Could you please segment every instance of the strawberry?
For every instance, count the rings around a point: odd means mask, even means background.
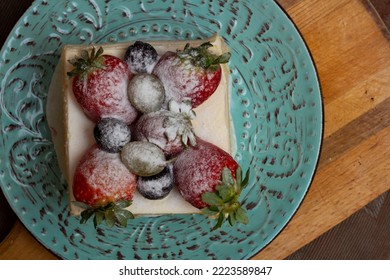
[[[202,210],[204,214],[208,215],[219,220],[213,229],[219,228],[226,219],[233,226],[237,221],[246,224],[248,220],[244,210],[238,200],[241,192],[248,182],[248,171],[244,179],[242,176],[241,169],[235,160],[226,152],[214,145],[198,138],[196,147],[190,146],[179,155],[174,163],[173,171],[175,184],[183,198],[195,207]]]
[[[103,55],[103,49],[100,47],[97,52],[94,47],[89,54],[87,50],[82,51],[80,58],[79,56],[69,61],[74,67],[72,71],[67,73],[69,77],[74,77],[72,83],[72,87],[76,100],[81,106],[85,114],[92,120],[96,122],[105,117],[111,117],[119,119],[127,124],[131,124],[137,116],[137,110],[131,104],[127,96],[127,89],[129,81],[133,74],[129,71],[126,63],[122,60],[116,57],[109,55]]]
[[[133,218],[132,214],[128,210],[124,209],[130,205],[136,188],[137,177],[129,171],[123,164],[118,153],[109,153],[101,150],[95,143],[86,153],[81,159],[76,168],[73,180],[73,193],[76,200],[75,204],[85,209],[81,214],[81,223],[85,223],[90,217],[94,216],[94,221],[95,227],[105,220],[108,226],[113,226],[116,222],[125,227],[128,219]]]
[[[230,57],[230,53],[226,53],[219,56],[212,54],[208,49],[213,45],[208,42],[196,47],[190,47],[188,43],[182,51],[172,52],[166,52],[159,60],[155,66],[152,73],[160,78],[164,86],[166,94],[166,104],[172,99],[178,102],[182,102],[186,99],[190,99],[194,109],[210,97],[215,91],[220,83],[222,70],[220,64],[229,62]]]
[[[182,151],[188,145],[196,145],[196,140],[191,121],[195,117],[195,113],[192,110],[190,102],[184,102],[180,104],[172,100],[169,104],[169,110],[162,109],[158,111],[142,115],[135,124],[133,132],[134,134],[134,139],[140,141],[148,141],[160,147],[168,158],[176,155]]]

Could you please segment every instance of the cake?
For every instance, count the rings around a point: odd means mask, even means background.
[[[130,42],[89,46],[77,45],[66,45],[63,49],[59,65],[55,72],[49,92],[47,107],[48,121],[52,131],[53,138],[61,169],[68,184],[71,214],[78,216],[83,210],[78,203],[73,203],[75,199],[73,185],[77,180],[75,173],[81,161],[93,146],[93,157],[100,162],[101,151],[96,143],[100,137],[98,125],[104,113],[99,112],[100,108],[93,107],[86,110],[75,92],[77,86],[83,87],[83,82],[74,83],[72,76],[76,75],[74,71],[77,59],[84,50],[84,58],[88,52],[91,57],[104,54],[122,59],[128,55],[130,46],[136,46],[138,42]],[[135,110],[124,109],[123,104],[115,104],[115,108],[119,113],[107,122],[112,126],[121,126],[115,123],[116,119],[135,130],[139,122],[147,116],[152,124],[158,123],[158,118],[161,114],[158,105],[166,111],[172,109],[191,116],[191,125],[195,135],[184,133],[189,146],[200,144],[208,149],[209,144],[220,149],[227,155],[233,154],[235,145],[234,134],[230,119],[229,110],[230,87],[229,76],[230,71],[227,63],[221,63],[221,77],[217,88],[211,95],[204,100],[198,102],[197,97],[191,99],[190,105],[195,108],[188,107],[187,98],[174,102],[169,102],[170,86],[165,81],[163,85],[165,98],[160,99],[158,91],[154,93],[150,88],[155,81],[148,82],[151,97],[147,98],[147,107],[137,101],[137,94],[129,94],[129,102]],[[166,68],[157,66],[161,60],[170,60],[165,54],[179,50],[184,52],[190,46],[202,46],[218,58],[228,51],[223,39],[216,35],[205,40],[181,41],[144,41],[140,42],[153,47],[157,53],[156,62],[143,65],[144,70],[136,69],[139,65],[135,64],[128,69],[133,73],[128,82],[116,81],[116,91],[121,91],[124,86],[129,93],[129,88],[142,89],[144,85],[135,81],[134,76],[140,81],[152,78],[156,76],[162,80],[164,75],[169,72]],[[137,189],[133,195],[131,205],[124,205],[134,216],[143,215],[187,214],[200,213],[200,207],[196,207],[183,198],[183,194],[175,185],[168,195],[161,199],[150,199]],[[138,172],[131,166],[135,159],[126,160],[123,150],[135,152],[141,159],[150,149],[139,148],[138,141],[144,148],[144,142],[151,142],[152,150],[159,144],[139,136],[135,144],[121,147],[122,163],[133,172]],[[112,164],[104,166],[101,170],[109,168],[115,173],[118,169],[122,168],[118,162],[117,151],[111,151],[110,157],[115,157]],[[161,151],[167,162],[173,162],[181,155],[175,151],[170,154],[165,150]],[[167,163],[164,169],[172,172],[176,168],[182,168]],[[138,176],[122,179],[130,184]],[[121,132],[120,136],[126,140],[126,132]],[[119,177],[114,175],[109,180],[113,182]],[[237,169],[236,165],[230,169],[232,174]],[[100,100],[89,102],[93,104],[101,104]],[[177,94],[181,94],[186,89],[181,89]],[[100,126],[104,129],[105,124],[100,122]],[[144,178],[140,172],[138,178]],[[135,133],[131,130],[132,138]],[[154,157],[156,153],[150,152]],[[153,173],[146,176],[157,175]],[[99,68],[99,65],[93,67]]]

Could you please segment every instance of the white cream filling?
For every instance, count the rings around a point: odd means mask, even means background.
[[[52,136],[60,167],[68,184],[71,215],[78,215],[81,210],[70,202],[74,200],[72,188],[73,175],[80,158],[95,141],[93,135],[94,123],[86,117],[74,97],[71,86],[71,80],[65,73],[71,71],[73,66],[67,62],[78,55],[85,46],[77,45],[69,45],[64,47],[61,59],[53,76],[48,95],[47,106],[47,119],[52,132]],[[193,124],[196,135],[205,140],[214,144],[232,154],[235,145],[229,111],[230,86],[228,65],[223,65],[223,72],[221,82],[215,93],[205,102],[195,109],[196,115]],[[184,200],[175,188],[174,188],[168,196],[161,200],[149,200],[142,197],[137,191],[134,196],[133,202],[129,209],[134,215],[152,215],[198,213],[197,209]],[[167,51],[173,51],[183,48],[188,41],[152,41],[151,43],[160,55]],[[193,47],[209,40],[214,45],[210,50],[219,55],[228,51],[220,36],[214,36],[206,40],[189,41]],[[122,58],[127,48],[131,43],[103,44],[104,54],[109,54]]]

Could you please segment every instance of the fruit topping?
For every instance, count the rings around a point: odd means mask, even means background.
[[[125,227],[128,219],[132,218],[132,214],[127,210],[122,208],[128,207],[132,200],[136,187],[137,177],[128,171],[121,161],[119,154],[108,153],[98,148],[97,145],[93,145],[82,158],[76,168],[73,180],[73,193],[76,200],[75,204],[85,209],[81,214],[81,223],[85,223],[90,217],[94,216],[94,222],[95,226],[99,225],[104,219],[108,225],[112,226],[116,223]]]
[[[196,140],[191,121],[196,117],[195,113],[192,109],[192,105],[190,101],[186,100],[179,104],[173,100],[169,102],[169,111],[174,113],[165,120],[163,126],[165,129],[165,134],[169,141],[173,140],[177,137],[181,137],[183,145],[187,146],[189,142],[192,146],[196,146]]]
[[[198,138],[196,147],[190,146],[181,153],[177,158],[174,163],[173,171],[175,184],[183,198],[195,207],[200,209],[205,208],[204,213],[211,214],[211,218],[217,218],[218,222],[214,229],[219,228],[226,219],[232,224],[236,222],[246,223],[245,212],[238,202],[238,198],[242,189],[247,183],[248,174],[243,181],[242,177],[241,169],[233,158],[227,153],[218,147],[212,144]]]
[[[222,171],[224,167],[228,167],[234,175],[239,164],[226,152],[214,145],[198,138],[196,147],[190,146],[181,153],[179,154],[174,163],[174,168],[175,182],[178,189],[182,196],[195,207],[200,209],[209,205],[203,201],[201,197],[203,193],[215,191],[215,188],[220,182]]]
[[[98,144],[99,148],[107,152],[114,153],[118,153],[123,147],[126,144],[131,141],[131,132],[129,127],[125,123],[120,120],[113,118],[102,118],[96,125],[93,131],[96,142]]]
[[[180,102],[189,98],[194,109],[210,97],[215,91],[220,83],[222,70],[220,64],[227,63],[230,58],[230,53],[225,53],[219,56],[210,52],[209,49],[212,45],[211,43],[205,43],[197,47],[191,47],[187,44],[183,51],[171,52],[166,52],[159,60],[155,66],[152,73],[159,77],[164,85],[166,93],[165,107],[171,99]]]
[[[148,142],[138,141],[134,141],[125,145],[122,149],[121,153],[121,157],[122,161],[129,171],[139,176],[150,176],[155,175],[161,172],[167,165],[170,161],[166,161],[163,151],[156,145]]]
[[[195,136],[192,123],[196,113],[191,109],[200,105],[214,93],[220,83],[222,72],[221,64],[229,62],[230,53],[215,55],[210,51],[211,43],[204,43],[197,47],[191,47],[187,44],[184,49],[163,54],[159,60],[156,50],[148,43],[137,41],[127,49],[124,60],[108,55],[103,55],[103,49],[83,51],[80,56],[70,61],[74,68],[68,75],[73,78],[72,87],[76,99],[87,116],[96,123],[93,133],[97,144],[90,148],[76,167],[73,183],[73,192],[76,204],[84,209],[81,215],[81,224],[93,217],[95,227],[103,221],[110,227],[116,224],[126,227],[128,219],[134,218],[131,212],[123,208],[129,207],[136,189],[145,199],[156,200],[165,198],[175,186],[185,200],[217,222],[213,229],[219,228],[227,220],[232,226],[238,223],[246,224],[248,220],[246,213],[239,201],[240,194],[248,182],[248,171],[243,179],[242,170],[234,159],[222,149]]]
[[[136,41],[133,45],[129,46],[125,54],[125,60],[128,65],[130,71],[134,73],[150,73],[158,58],[157,52],[152,45],[145,42]]]
[[[164,109],[154,112],[142,115],[136,123],[134,131],[134,138],[139,141],[147,141],[155,144],[162,149],[167,157],[171,157],[179,153],[188,145],[196,145],[196,140],[191,121],[195,117],[195,113],[192,111],[190,103],[186,102],[179,104],[172,100],[169,105],[169,110]]]
[[[246,211],[240,204],[239,200],[242,190],[247,186],[249,178],[249,173],[248,171],[243,179],[242,175],[242,171],[239,166],[236,171],[235,180],[231,172],[226,166],[222,171],[221,183],[217,185],[214,192],[207,192],[202,195],[202,200],[209,205],[202,209],[203,214],[207,214],[210,218],[218,220],[213,229],[214,230],[221,227],[223,223],[227,220],[232,227],[237,223],[247,224],[249,220],[247,216]]]
[[[142,73],[134,76],[130,82],[128,88],[128,96],[131,103],[136,109],[143,113],[148,113],[159,110],[162,106],[165,98],[165,92],[164,87],[160,80],[154,75],[146,73]]]
[[[77,101],[86,115],[93,121],[96,122],[105,117],[114,117],[123,121],[127,124],[131,124],[137,116],[137,110],[131,104],[127,96],[127,89],[129,81],[133,74],[127,68],[127,64],[122,60],[116,57],[109,55],[103,55],[103,49],[101,48],[97,51],[93,47],[90,53],[86,50],[82,51],[80,56],[68,61],[75,67],[72,71],[67,73],[69,77],[74,77],[72,83],[73,92]]]
[[[155,200],[165,198],[170,192],[174,187],[172,167],[171,165],[168,165],[159,173],[155,175],[146,177],[138,177],[137,185],[137,189],[140,194],[144,197],[148,199]]]

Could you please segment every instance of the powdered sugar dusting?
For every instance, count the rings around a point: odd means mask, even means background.
[[[134,201],[131,207],[131,211],[138,214],[173,213],[182,213],[181,211],[191,213],[198,212],[183,200],[175,188],[166,199],[151,202],[142,197],[136,191]],[[79,125],[79,119],[86,119],[84,114],[80,114],[68,119],[68,123],[72,133],[68,134],[69,140],[69,160],[72,164],[70,167],[69,178],[73,177],[74,171],[73,162],[77,163],[78,160],[90,144],[85,145],[86,131],[92,136],[91,132],[94,125],[91,121],[84,125]],[[205,118],[203,115],[204,106],[197,107],[197,117],[194,121],[201,120],[195,124],[197,131],[201,137],[220,146],[227,147],[228,143],[225,139],[229,138],[224,136],[224,129],[220,129],[220,124],[225,125],[226,118],[215,118],[213,114],[210,119],[210,110],[206,111]],[[225,103],[226,87],[224,83],[217,93],[220,93],[219,98],[212,100],[210,105],[210,109],[217,106],[221,112],[225,110]],[[111,55],[122,58],[128,45],[124,44],[122,45],[104,45],[105,53]],[[154,45],[161,56],[167,50],[181,49],[184,45],[176,45],[176,41],[173,45],[157,42]],[[71,100],[73,99],[71,90],[66,90],[66,96],[69,103],[70,117],[80,110],[79,106]],[[81,47],[71,47],[66,49],[64,62],[78,54]],[[71,212],[76,215],[80,212],[71,205]],[[218,119],[213,126],[209,126],[211,119]],[[65,63],[66,71],[71,70],[69,65]],[[66,82],[65,87],[72,88]],[[70,189],[72,189],[72,184],[70,183]],[[82,143],[83,148],[79,148]]]
[[[126,200],[130,200],[132,197],[136,187],[136,176],[128,171],[121,160],[119,154],[108,153],[101,150],[94,145],[83,157],[76,169],[73,185],[73,190],[76,200],[92,205],[96,203],[102,203],[110,201]]]
[[[165,96],[165,92],[164,87],[160,80],[154,75],[148,74],[138,74],[132,78],[129,84],[128,89],[128,93],[129,99],[134,106],[143,113],[147,113],[159,110],[164,102]]]
[[[167,110],[158,110],[160,111],[150,113],[148,114],[142,115],[135,125],[134,134],[134,138],[139,141],[147,141],[156,145],[160,147],[164,152],[167,156],[175,154],[182,151],[184,147],[180,138],[180,136],[169,142],[166,133],[169,133],[169,128],[164,127],[164,122],[170,117],[174,117],[173,113]]]
[[[164,85],[166,96],[164,106],[166,108],[170,100],[174,100],[178,102],[182,102],[186,99],[190,98],[192,102],[193,108],[197,107],[215,91],[220,81],[221,75],[221,71],[210,71],[199,68],[194,72],[194,67],[189,60],[181,60],[172,52],[166,52],[160,59],[156,65],[152,73],[159,77]]]
[[[117,119],[111,118],[104,118],[98,122],[94,129],[94,134],[96,141],[101,149],[105,150],[109,152],[119,152],[121,148],[131,140],[131,132],[129,127],[124,123]]]
[[[137,110],[132,106],[127,96],[127,90],[129,79],[133,76],[128,70],[126,64],[118,58],[110,56],[105,56],[106,70],[97,70],[90,74],[87,82],[78,80],[76,76],[73,86],[73,90],[76,98],[86,115],[94,121],[98,121],[100,118],[111,117],[117,118],[128,124],[132,123],[138,114]],[[82,93],[79,96],[78,92]]]
[[[137,190],[145,197],[149,199],[161,199],[165,197],[172,190],[173,186],[173,171],[172,165],[169,165],[160,173],[154,176],[148,177],[139,177],[137,184]]]
[[[108,141],[112,141],[112,145],[120,146],[130,141],[130,130],[121,125],[117,123],[114,123],[112,127],[109,129],[108,134],[109,134],[113,137],[107,138],[103,138]]]
[[[153,75],[154,73],[163,82],[166,94],[165,105],[167,108],[168,102],[172,99],[182,103],[183,99],[193,92],[198,91],[203,89],[203,85],[198,81],[197,77],[192,71],[189,63],[185,64],[182,71],[175,71],[177,70],[176,66],[181,63],[179,58],[177,58],[175,54],[171,52],[168,52],[162,56],[153,71]],[[159,63],[166,60],[171,62],[169,63]]]
[[[158,146],[148,142],[134,141],[124,146],[121,152],[121,157],[122,161],[129,170],[135,174],[141,176],[151,176],[156,174],[160,172],[164,169],[167,164],[165,157],[162,150]]]
[[[125,55],[125,59],[127,63],[130,70],[134,73],[151,73],[153,68],[156,63],[158,55],[155,49],[149,44],[141,41],[137,41],[128,48]]]
[[[134,53],[134,61],[133,59],[132,63],[127,63],[129,64],[129,68],[133,73],[137,73],[146,71],[147,73],[151,73],[156,62],[152,57],[145,57],[143,53],[144,52],[138,51]]]
[[[179,155],[174,164],[174,169],[173,169],[176,186],[178,187],[179,191],[183,198],[198,208],[202,208],[207,206],[201,199],[201,195],[206,192],[211,192],[215,190],[215,186],[221,182],[221,172],[224,167],[228,167],[234,175],[238,164],[233,160],[229,154],[212,144],[197,138],[198,145],[195,147],[190,147],[186,149]]]

